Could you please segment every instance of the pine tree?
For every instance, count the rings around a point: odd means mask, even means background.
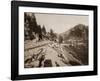
[[[46,30],[44,24],[42,28],[42,32],[45,36],[46,33]]]
[[[26,39],[30,40],[29,39],[31,40],[35,38],[33,34],[33,32],[37,33],[38,32],[37,28],[37,24],[36,19],[34,13],[27,12],[29,13],[24,13],[24,22],[25,24],[24,25],[25,29],[24,27],[25,33],[24,32],[25,37],[25,41]]]

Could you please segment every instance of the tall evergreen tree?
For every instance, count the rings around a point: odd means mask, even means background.
[[[42,31],[44,35],[46,34],[46,30],[44,25],[43,24]]]
[[[31,40],[35,38],[34,37],[33,32],[37,33],[38,32],[37,28],[37,24],[36,19],[34,13],[33,13],[27,12],[29,13],[24,13],[24,21],[25,25],[24,23],[25,29],[24,27],[25,31],[25,39],[27,39],[27,38]]]

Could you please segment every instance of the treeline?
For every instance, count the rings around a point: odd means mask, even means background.
[[[26,13],[25,11],[24,16],[24,40],[32,40],[38,38],[38,40],[48,39],[51,40],[55,40],[57,37],[57,33],[56,35],[52,29],[48,32],[47,33],[46,29],[44,25],[42,26],[38,24],[37,25],[35,14],[33,13],[28,12]]]

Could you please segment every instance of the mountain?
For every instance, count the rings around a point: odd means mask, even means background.
[[[71,50],[76,53],[73,54],[79,57],[80,60],[81,58],[82,63],[87,65],[88,63],[88,26],[86,26],[82,24],[79,24],[75,26],[69,30],[61,34],[62,38],[63,36],[63,41],[66,45],[67,43],[67,48],[71,49]]]
[[[68,41],[70,40],[71,41],[80,41],[78,40],[85,42],[87,39],[88,41],[88,26],[86,26],[82,24],[79,24],[75,26],[69,30],[61,34],[61,35],[66,43]]]

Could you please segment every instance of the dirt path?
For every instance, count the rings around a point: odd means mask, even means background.
[[[46,55],[45,56],[44,60],[40,63],[42,63],[42,67],[47,66],[45,67],[51,66],[49,67],[63,66],[68,66],[77,65],[81,65],[82,63],[71,54],[70,53],[71,50],[63,48],[63,46],[59,44],[59,46],[57,43],[51,42],[47,42],[43,44],[27,50],[25,52],[26,57],[24,58],[27,58],[29,56],[35,56],[33,54],[37,55],[38,51],[38,50],[42,48],[43,50],[41,53],[39,58],[41,58],[42,54]],[[33,64],[34,67],[34,61],[30,64]],[[36,54],[35,52],[36,50]]]
[[[52,66],[56,66],[56,62],[59,66],[66,66],[66,64],[62,62],[60,57],[58,57],[58,52],[53,49],[54,48],[48,47],[45,49],[49,51],[46,52],[45,59],[50,59],[52,62]]]

